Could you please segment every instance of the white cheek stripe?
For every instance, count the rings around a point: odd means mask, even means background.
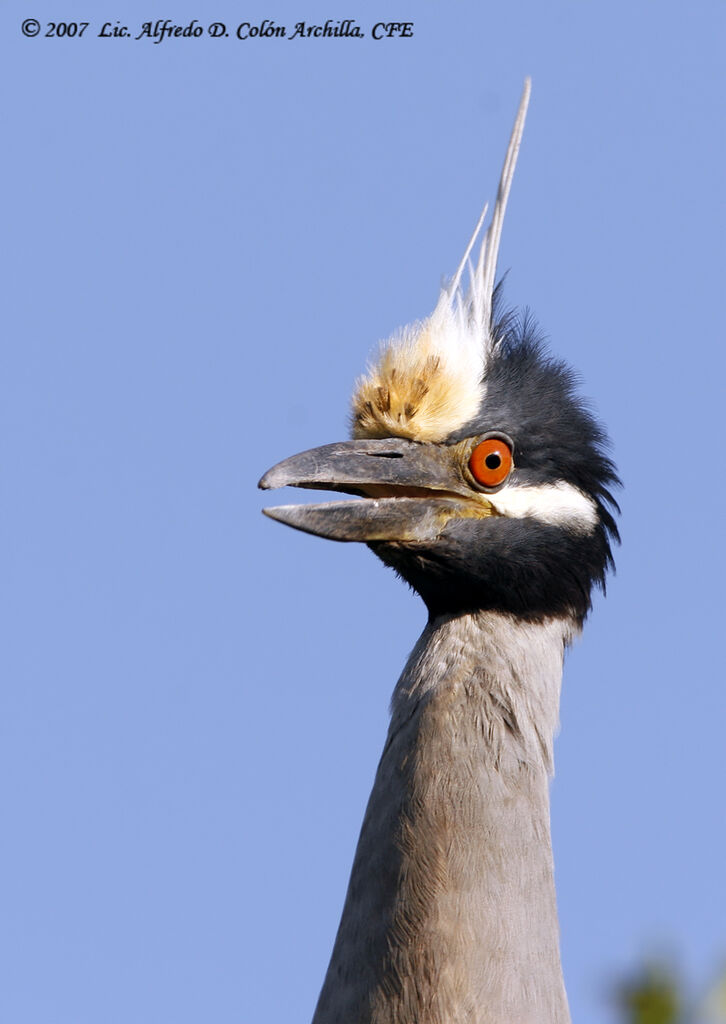
[[[509,486],[487,498],[500,514],[516,518],[533,518],[548,524],[567,528],[578,533],[592,533],[598,522],[597,508],[593,500],[573,485],[562,481],[555,484],[544,484],[533,486]]]

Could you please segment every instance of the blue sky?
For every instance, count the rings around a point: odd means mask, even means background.
[[[723,634],[723,376],[725,9],[722,3],[439,3],[361,4],[194,5],[177,0],[161,11],[130,2],[95,15],[82,39],[24,38],[19,23],[91,17],[75,5],[5,3],[0,14],[0,71],[3,97],[2,324],[3,689],[0,710],[0,908],[0,1017],[15,1024],[134,1024],[205,1021],[286,1024],[309,1021],[331,949],[362,814],[383,740],[390,691],[425,619],[423,605],[364,549],[303,536],[262,518],[256,480],[288,453],[345,437],[351,385],[380,338],[432,308],[442,276],[453,272],[485,197],[492,198],[523,78],[533,76],[533,98],[501,247],[509,301],[532,308],[557,354],[573,364],[612,436],[625,487],[618,573],[567,662],[553,792],[553,825],[565,971],[575,1021],[608,1024],[608,984],[647,950],[673,950],[694,985],[706,985],[726,958]],[[103,20],[139,27],[161,15],[176,23],[357,18],[365,40],[99,39]],[[369,28],[391,18],[414,21],[413,39],[373,42]]]

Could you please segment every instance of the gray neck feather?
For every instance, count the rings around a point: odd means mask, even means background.
[[[567,1024],[570,1020],[561,972],[550,834],[548,780],[552,772],[553,735],[557,726],[563,655],[574,630],[572,622],[555,618],[535,625],[493,612],[439,618],[429,623],[411,654],[393,695],[391,724],[362,828],[340,927],[313,1024]]]

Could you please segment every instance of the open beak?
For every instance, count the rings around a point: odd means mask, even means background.
[[[284,460],[268,471],[259,482],[259,488],[266,489],[288,486],[339,491],[359,496],[362,500],[329,502],[320,504],[278,506],[262,510],[269,517],[298,529],[320,536],[341,541],[423,543],[435,540],[451,518],[465,516],[483,517],[493,514],[492,506],[482,494],[476,492],[462,476],[458,448],[396,439],[350,441],[322,446]]]

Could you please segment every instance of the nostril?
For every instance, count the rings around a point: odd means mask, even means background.
[[[404,458],[403,453],[394,451],[388,452],[368,452],[364,453],[367,457],[382,458],[393,459]]]

